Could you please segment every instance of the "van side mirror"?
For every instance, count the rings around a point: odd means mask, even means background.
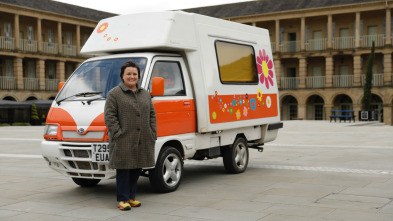
[[[58,91],[59,92],[62,88],[64,86],[65,82],[59,82]]]
[[[155,77],[152,79],[152,83],[151,94],[153,96],[160,96],[164,95],[164,78],[160,77]]]

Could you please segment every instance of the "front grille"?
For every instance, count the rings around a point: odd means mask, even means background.
[[[104,136],[105,131],[90,131],[85,134],[86,135],[81,135],[79,134],[75,131],[62,131],[63,137],[63,138],[70,139],[102,139]]]

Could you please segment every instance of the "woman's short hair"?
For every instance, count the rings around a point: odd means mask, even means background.
[[[123,82],[123,77],[125,69],[128,67],[133,67],[137,69],[138,73],[138,79],[140,79],[140,70],[139,66],[135,63],[133,61],[129,60],[130,61],[125,62],[121,67],[120,77]]]

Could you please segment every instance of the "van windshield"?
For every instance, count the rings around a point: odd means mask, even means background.
[[[76,100],[88,100],[92,99],[106,98],[107,94],[110,90],[121,82],[120,73],[121,67],[125,62],[130,60],[136,63],[140,68],[140,78],[138,83],[140,84],[143,76],[147,61],[147,58],[119,58],[115,59],[110,59],[93,61],[84,63],[73,73],[56,99],[58,103],[65,100],[69,101]]]

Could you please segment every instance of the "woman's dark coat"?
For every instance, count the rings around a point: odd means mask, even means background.
[[[156,120],[155,110],[149,93],[138,85],[135,92],[131,91],[123,82],[111,90],[108,94],[105,106],[105,123],[109,131],[109,145],[110,151],[109,155],[110,161],[110,168],[115,169],[132,169],[139,168],[154,167],[154,148],[157,137]]]

